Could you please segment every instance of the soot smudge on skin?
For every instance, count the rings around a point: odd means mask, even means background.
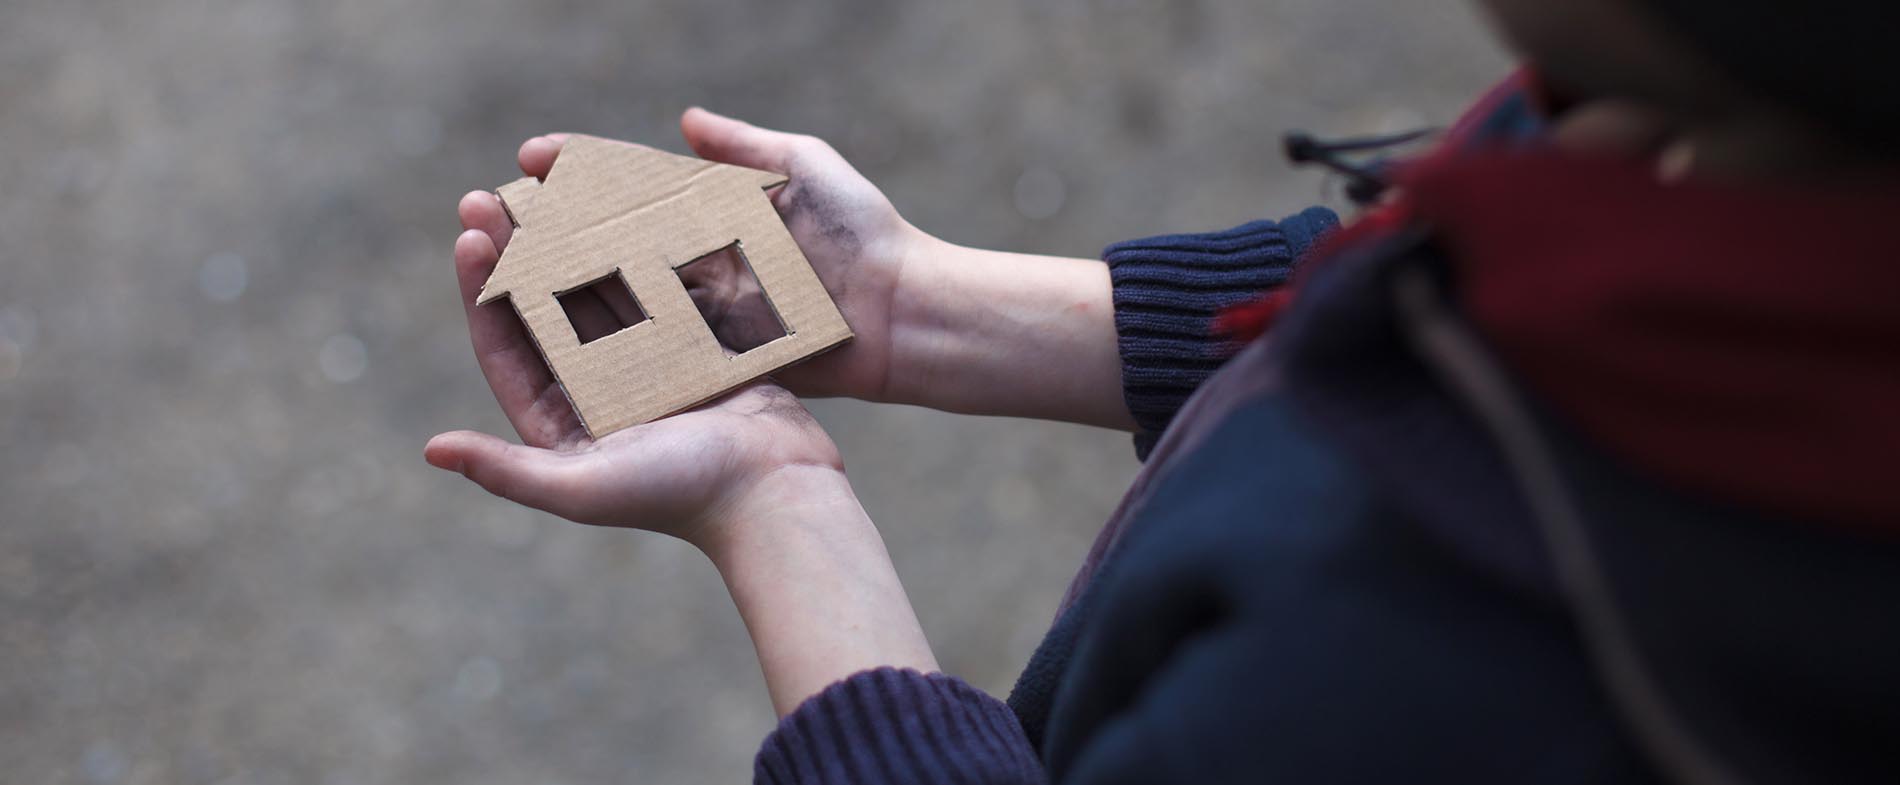
[[[787,223],[803,220],[810,221],[818,236],[834,246],[842,263],[853,264],[862,253],[863,241],[852,224],[850,207],[826,189],[804,188],[795,183],[785,189]]]

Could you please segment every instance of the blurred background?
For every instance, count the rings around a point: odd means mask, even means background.
[[[750,646],[716,573],[693,550],[655,535],[584,528],[506,504],[420,460],[428,436],[458,426],[509,434],[469,354],[449,259],[458,196],[513,179],[517,143],[548,130],[588,131],[680,150],[675,118],[690,103],[831,140],[924,229],[964,244],[1091,257],[1118,238],[1223,227],[1333,199],[1319,175],[1288,170],[1276,151],[1282,129],[1355,134],[1444,121],[1508,65],[1465,3],[1383,0],[969,0],[954,3],[563,0],[396,0],[207,2],[7,0],[0,12],[0,779],[10,784],[736,783],[774,720]],[[1127,436],[1053,424],[971,419],[842,400],[811,404],[839,442],[866,507],[880,524],[945,669],[1001,696],[1045,629],[1070,575],[1136,467]]]

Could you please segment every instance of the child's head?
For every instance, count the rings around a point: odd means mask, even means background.
[[[1663,113],[1686,129],[1724,129],[1732,135],[1753,135],[1758,154],[1778,144],[1811,147],[1816,144],[1889,159],[1900,158],[1900,58],[1893,53],[1877,0],[1564,0],[1484,0],[1508,38],[1559,92],[1578,99],[1624,99],[1640,102]]]

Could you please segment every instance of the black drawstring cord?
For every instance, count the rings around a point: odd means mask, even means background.
[[[1383,172],[1383,161],[1376,161],[1370,166],[1353,163],[1344,159],[1341,154],[1373,151],[1413,142],[1436,133],[1439,129],[1425,128],[1400,133],[1322,142],[1306,132],[1289,132],[1283,136],[1284,153],[1293,164],[1319,164],[1347,178],[1345,194],[1357,204],[1366,205],[1377,201],[1390,185]]]

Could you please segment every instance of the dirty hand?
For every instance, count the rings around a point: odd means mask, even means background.
[[[790,466],[842,475],[841,459],[832,441],[790,393],[770,384],[753,384],[697,410],[618,432],[597,441],[590,439],[515,313],[503,304],[476,306],[473,301],[512,235],[512,226],[493,193],[477,192],[464,196],[459,211],[466,231],[455,241],[454,260],[475,354],[493,393],[524,444],[516,445],[491,435],[462,431],[440,434],[429,442],[424,455],[433,466],[461,473],[496,495],[580,522],[647,529],[673,535],[705,548],[720,542],[732,508],[765,478]],[[620,318],[604,303],[597,302],[574,318],[606,322]]]
[[[905,221],[881,192],[822,140],[764,129],[698,108],[685,112],[681,126],[687,143],[705,159],[781,173],[789,182],[770,194],[786,225],[853,330],[855,339],[835,350],[773,374],[774,381],[803,396],[839,396],[924,406],[952,412],[1052,419],[1123,429],[1134,427],[1121,393],[1121,369],[1108,272],[1100,261],[1002,253],[958,246],[928,235]],[[730,347],[748,347],[781,330],[753,281],[728,264],[685,277],[691,294],[717,336]],[[476,192],[463,201],[465,225],[484,228],[497,237],[511,226],[494,195]],[[523,172],[545,178],[566,140],[565,134],[529,139],[518,152]],[[637,317],[608,301],[595,332],[612,332]]]
[[[791,393],[771,384],[752,384],[705,407],[591,440],[511,308],[473,304],[512,234],[512,226],[493,193],[467,194],[459,207],[465,231],[456,241],[454,259],[475,353],[492,390],[524,445],[465,430],[437,435],[424,450],[432,465],[463,474],[496,495],[580,522],[639,528],[675,535],[697,546],[718,568],[754,642],[775,708],[783,716],[826,686],[857,672],[881,666],[936,671],[937,665],[876,530],[850,488],[833,443]],[[600,325],[627,318],[599,300],[573,317]]]
[[[1121,393],[1121,372],[1107,270],[1099,261],[1003,253],[963,247],[933,237],[904,221],[888,199],[823,140],[764,129],[700,109],[691,109],[681,119],[686,141],[702,158],[786,174],[790,181],[772,197],[788,228],[852,327],[856,339],[844,347],[773,375],[775,379],[801,395],[854,397],[875,401],[912,404],[961,413],[1055,419],[1123,429],[1134,427]],[[696,287],[696,298],[724,341],[749,345],[759,338],[747,326],[760,322],[768,333],[778,327],[763,307],[742,307],[758,297],[756,286]],[[559,142],[553,139],[524,146],[523,165],[551,160]]]

